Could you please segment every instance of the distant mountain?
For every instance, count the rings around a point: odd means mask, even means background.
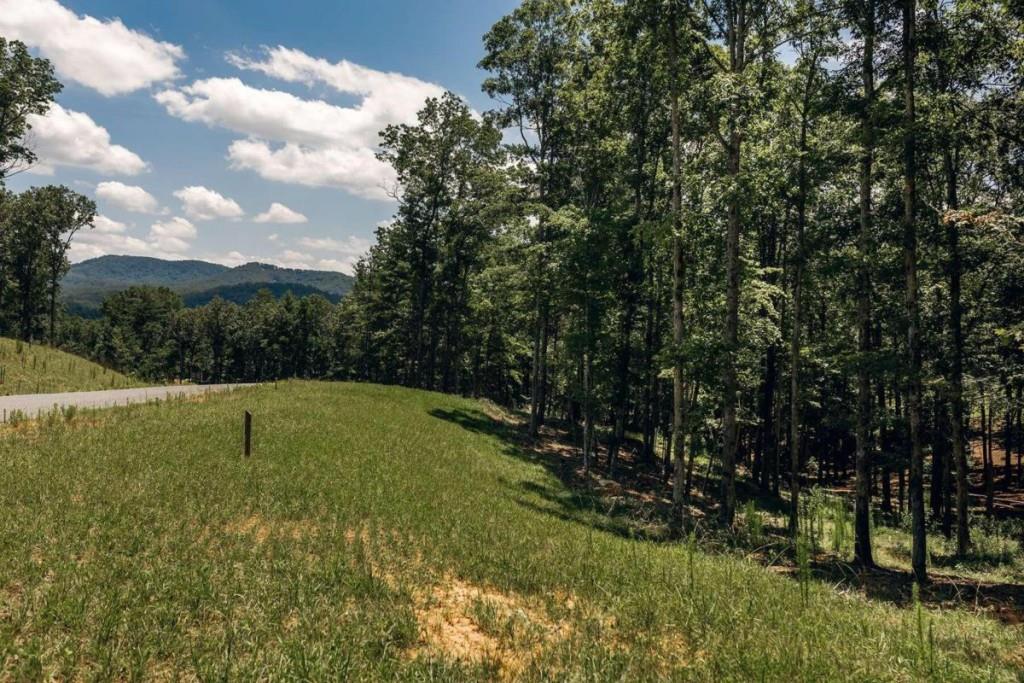
[[[98,315],[103,301],[109,295],[136,285],[165,286],[181,294],[187,306],[201,306],[217,296],[236,303],[244,303],[252,298],[263,288],[278,297],[290,292],[297,296],[319,294],[336,302],[351,289],[353,277],[337,272],[290,269],[259,263],[248,263],[234,268],[197,260],[173,261],[147,257],[109,255],[74,264],[62,283],[62,297],[69,312],[88,317]]]

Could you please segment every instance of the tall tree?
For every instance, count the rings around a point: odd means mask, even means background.
[[[917,191],[915,89],[915,74],[916,46],[915,29],[917,5],[915,0],[903,0],[902,45],[904,105],[903,140],[904,185],[903,190],[903,239],[906,305],[908,389],[908,421],[911,451],[909,491],[912,520],[912,568],[916,580],[920,583],[927,581],[926,558],[926,526],[924,502],[924,473],[922,435],[922,360],[917,252]]]
[[[876,97],[875,80],[875,44],[877,32],[878,11],[876,0],[865,0],[857,4],[856,15],[862,45],[861,62],[861,88],[859,186],[859,215],[857,291],[857,318],[859,361],[857,365],[857,393],[856,452],[855,557],[863,566],[871,566],[873,562],[870,534],[870,442],[871,380],[868,368],[868,358],[872,345],[871,300],[872,296],[871,275],[873,207],[872,203]],[[887,469],[883,476],[889,477]]]
[[[53,68],[49,61],[31,56],[25,44],[0,37],[0,185],[6,176],[13,172],[31,165],[37,159],[30,146],[28,134],[31,130],[30,115],[44,115],[62,86],[54,76]]]
[[[57,344],[56,329],[59,297],[61,280],[68,271],[70,266],[67,255],[73,239],[78,231],[86,227],[91,227],[96,214],[96,205],[92,200],[63,186],[49,186],[41,189],[41,210],[45,212],[43,223],[45,246],[45,259],[48,276],[47,286],[48,294],[49,332],[48,339],[51,344]]]
[[[504,99],[504,108],[497,113],[499,124],[517,129],[521,143],[512,146],[514,153],[527,164],[527,172],[533,191],[530,199],[536,204],[534,241],[538,252],[533,267],[535,315],[533,329],[530,393],[530,432],[534,437],[543,423],[547,400],[547,373],[549,338],[551,324],[550,265],[546,252],[553,237],[546,222],[546,212],[557,205],[557,166],[563,152],[564,130],[559,119],[562,89],[569,74],[572,55],[577,48],[577,35],[573,8],[569,0],[525,0],[518,8],[495,24],[484,37],[485,56],[479,66],[493,74],[484,81],[483,89],[490,96]]]

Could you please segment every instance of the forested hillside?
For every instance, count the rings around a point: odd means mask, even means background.
[[[132,286],[142,285],[165,286],[181,294],[187,306],[193,307],[205,304],[218,297],[239,304],[246,303],[264,288],[279,297],[290,291],[297,296],[319,294],[335,302],[350,290],[352,278],[342,273],[282,268],[268,264],[250,263],[231,268],[217,264],[193,260],[171,261],[153,258],[129,256],[103,256],[73,265],[61,282],[62,300],[70,313],[92,317],[100,315],[103,301],[109,296]]]

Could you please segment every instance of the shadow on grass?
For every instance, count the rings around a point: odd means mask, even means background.
[[[608,478],[601,461],[593,465],[591,477],[583,477],[577,450],[567,443],[566,434],[547,427],[536,441],[528,438],[524,428],[489,416],[482,411],[433,409],[429,415],[457,425],[469,431],[498,439],[503,455],[542,465],[561,485],[544,485],[532,481],[502,482],[525,493],[515,501],[527,509],[628,539],[655,542],[670,542],[671,490],[656,464],[639,462],[625,448],[615,480]],[[937,575],[919,596],[925,604],[965,608],[983,608],[1007,624],[1024,624],[1024,586],[1007,583],[985,583],[960,577]],[[913,575],[906,571],[880,568],[866,569],[855,567],[834,557],[821,556],[811,564],[814,579],[836,588],[857,590],[870,599],[905,606],[912,602]],[[783,516],[789,512],[787,502],[778,496],[762,492],[752,481],[737,480],[737,501],[754,500],[759,509]],[[773,539],[773,547],[787,544],[788,529],[770,524],[765,530]],[[715,517],[714,501],[695,495],[698,511],[706,517]],[[695,473],[695,490],[714,491],[716,481]],[[795,564],[775,565],[774,570],[797,580]],[[783,551],[764,558],[765,564],[772,564],[787,553]],[[712,541],[711,550],[728,547]]]
[[[635,472],[632,463],[620,465],[620,478],[616,481],[604,479],[598,466],[594,466],[591,477],[584,477],[575,451],[552,429],[546,428],[537,442],[529,439],[523,430],[478,411],[434,409],[429,412],[431,416],[456,424],[469,431],[498,439],[504,455],[542,466],[559,481],[561,485],[545,485],[532,481],[502,482],[511,488],[530,496],[521,496],[515,501],[526,508],[625,538],[658,542],[668,540],[667,525],[671,504],[664,496],[667,492],[656,470]],[[661,491],[641,490],[640,485],[649,485],[652,480]]]
[[[1008,583],[988,583],[961,577],[933,574],[930,581],[920,592],[920,600],[924,605],[983,610],[998,620],[1010,625],[1024,624],[1024,585]],[[899,606],[910,606],[913,602],[913,576],[909,572],[879,567],[863,569],[835,559],[822,559],[811,564],[814,578],[839,588],[847,587],[860,590],[868,599],[887,602]]]

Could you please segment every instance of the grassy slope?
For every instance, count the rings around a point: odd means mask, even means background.
[[[4,369],[3,382],[0,386],[0,395],[98,390],[142,386],[135,380],[74,355],[42,345],[31,345],[0,337],[0,368]]]
[[[107,412],[93,428],[53,423],[37,434],[8,434],[0,444],[0,591],[0,679],[121,677],[344,678],[492,679],[495,675],[603,680],[651,680],[664,678],[804,680],[873,679],[1014,680],[1024,651],[1024,634],[988,619],[957,612],[923,612],[836,595],[829,587],[812,583],[806,607],[798,583],[743,560],[688,552],[685,546],[631,540],[605,517],[583,511],[555,477],[508,446],[474,401],[378,386],[284,383],[191,403],[144,406]],[[255,455],[249,462],[238,457],[242,410],[255,414]],[[432,629],[459,636],[463,650],[431,637]],[[471,663],[474,642],[492,655]]]

